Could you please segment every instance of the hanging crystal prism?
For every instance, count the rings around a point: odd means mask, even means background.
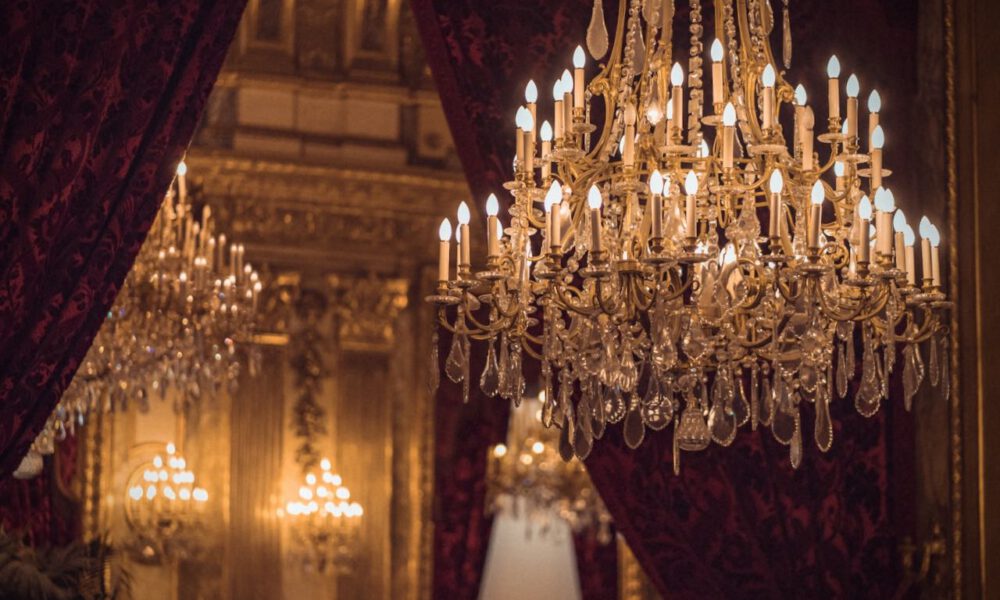
[[[602,0],[595,0],[593,7],[591,19],[587,32],[587,44],[589,52],[594,59],[598,60],[605,56],[608,50],[609,42],[609,37],[604,18],[603,11]]]
[[[481,389],[486,396],[491,398],[496,396],[499,390],[500,378],[500,373],[498,361],[496,355],[494,339],[491,338],[488,343],[486,363],[481,375],[479,384]]]

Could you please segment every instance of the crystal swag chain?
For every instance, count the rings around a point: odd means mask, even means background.
[[[920,266],[916,262],[915,233],[883,180],[892,173],[883,167],[886,135],[879,123],[881,97],[871,91],[866,125],[859,115],[860,80],[853,74],[841,86],[839,59],[829,59],[828,122],[819,126],[803,85],[793,87],[778,68],[767,39],[776,20],[767,0],[724,2],[713,18],[722,37],[709,44],[709,66],[702,75],[701,3],[692,1],[690,74],[673,60],[670,32],[675,13],[672,0],[621,2],[611,49],[597,0],[586,42],[595,60],[608,56],[596,76],[585,83],[586,56],[581,46],[572,55],[573,64],[553,86],[552,119],[538,126],[538,88],[529,81],[524,105],[517,110],[515,178],[504,186],[511,196],[506,227],[495,194],[486,201],[486,267],[472,271],[470,211],[464,201],[458,211],[457,252],[453,252],[451,222],[441,222],[438,288],[428,301],[438,306],[439,325],[453,334],[444,372],[468,393],[470,344],[487,343],[489,356],[479,382],[484,392],[520,402],[524,390],[523,361],[540,361],[545,399],[543,424],[561,428],[560,445],[584,459],[608,423],[623,422],[625,441],[633,448],[642,443],[646,429],[660,430],[674,422],[675,470],[681,453],[731,443],[740,425],[769,426],[797,468],[802,458],[801,405],[813,404],[815,443],[824,452],[834,443],[829,403],[846,396],[850,379],[861,378],[853,401],[862,415],[873,415],[888,396],[890,375],[901,363],[904,402],[908,409],[928,370],[933,385],[943,380],[947,331],[941,315],[950,305],[941,289],[938,229],[925,217],[920,220]],[[591,99],[603,99],[604,125],[600,131],[590,121]],[[790,23],[783,17],[785,61],[790,60]],[[789,113],[793,131],[784,131],[779,117]]]

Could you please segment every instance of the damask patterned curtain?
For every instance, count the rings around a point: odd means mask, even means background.
[[[245,0],[175,0],[167,3],[144,0],[35,0],[0,4],[0,180],[0,478],[6,477],[18,464],[76,370],[116,294],[154,218],[177,163],[189,141],[243,11]]]
[[[673,475],[670,432],[647,432],[645,444],[636,451],[626,449],[618,427],[610,427],[587,461],[587,469],[640,564],[664,598],[892,597],[900,581],[897,541],[911,529],[912,517],[913,448],[911,419],[896,402],[889,402],[875,418],[865,419],[856,414],[851,396],[834,404],[835,446],[824,455],[811,445],[799,470],[790,469],[787,448],[775,441],[767,428],[740,433],[732,447],[683,454],[681,475]],[[588,0],[482,2],[475,0],[411,0],[442,100],[477,205],[492,191],[500,197],[514,151],[513,119],[529,77],[538,83],[540,119],[550,109],[551,82],[569,64],[573,46],[583,39],[593,2]],[[883,0],[846,0],[839,2],[790,2],[794,45],[793,73],[817,96],[825,89],[824,66],[832,52],[857,71],[867,89],[877,87],[893,108],[884,127],[902,136],[935,126],[925,105],[908,104],[918,91],[920,3]],[[900,143],[893,146],[894,187],[898,195],[917,195],[922,183],[914,173],[927,171],[929,148]],[[674,37],[684,57],[688,0],[675,0],[678,14]],[[444,579],[455,564],[436,545],[435,577]],[[471,472],[449,484],[448,473],[438,473],[438,485],[471,486]],[[463,418],[469,435],[478,434],[483,422],[467,414]],[[714,36],[712,4],[704,2],[709,40]],[[617,2],[604,0],[606,20],[617,7]],[[804,438],[812,436],[812,423],[803,418]],[[459,394],[448,381],[440,395]],[[472,363],[474,382],[483,365]]]

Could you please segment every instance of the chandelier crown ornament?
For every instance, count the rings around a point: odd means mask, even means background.
[[[442,241],[440,278],[434,296],[439,324],[453,335],[444,371],[470,393],[469,345],[481,342],[487,346],[482,390],[520,404],[524,390],[523,361],[538,360],[545,397],[541,423],[560,429],[560,454],[585,458],[608,424],[621,423],[626,444],[637,448],[649,431],[674,426],[674,470],[679,469],[681,452],[731,444],[740,426],[769,427],[798,468],[803,456],[803,419],[813,418],[812,436],[822,452],[834,443],[830,403],[847,397],[850,379],[859,379],[852,401],[861,415],[872,416],[889,396],[889,378],[902,369],[903,400],[907,409],[925,378],[949,396],[945,311],[951,306],[942,290],[937,229],[925,218],[920,220],[921,248],[885,180],[893,173],[883,167],[887,134],[879,122],[881,95],[869,92],[866,130],[860,112],[861,79],[854,73],[841,83],[842,64],[835,54],[827,61],[827,119],[818,121],[804,86],[787,82],[792,39],[786,25],[780,64],[768,44],[772,26],[764,3],[738,3],[716,13],[714,31],[721,33],[706,52],[699,0],[692,0],[689,45],[676,52],[672,11],[658,3],[623,0],[610,49],[589,34],[587,46],[600,64],[588,63],[583,48],[572,42],[572,64],[554,84],[552,106],[529,105],[518,110],[513,181],[507,181],[509,226],[494,240],[498,213],[488,212],[486,265],[472,268],[466,225],[461,226],[456,275],[449,274],[450,242]],[[538,144],[533,124],[550,110],[553,124]],[[595,7],[589,32],[604,32],[603,14]]]

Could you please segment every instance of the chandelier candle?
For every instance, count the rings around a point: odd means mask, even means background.
[[[881,107],[881,97],[877,90],[873,89],[869,96],[867,103],[869,114],[869,136],[872,136],[875,130],[879,125],[879,114]]]
[[[827,65],[828,83],[828,97],[830,124],[831,131],[836,131],[840,120],[840,102],[839,79],[841,68],[840,62],[836,55],[832,55]]]
[[[460,258],[459,262],[460,272],[469,268],[471,264],[470,241],[469,233],[470,211],[468,205],[462,200],[457,211],[457,218],[459,225],[459,236]]]
[[[526,107],[532,119],[531,137],[534,141],[535,133],[535,124],[537,121],[537,106],[538,92],[536,84],[533,80],[529,80],[525,89],[525,95]]]
[[[931,223],[930,230],[931,256],[932,258],[932,282],[935,287],[939,287],[941,284],[940,265],[939,254],[940,234],[936,226]]]
[[[674,436],[673,468],[678,471],[682,453],[731,444],[738,430],[765,427],[787,448],[792,467],[800,466],[807,433],[823,453],[831,447],[835,427],[828,410],[836,395],[870,418],[897,388],[886,384],[894,367],[904,370],[902,394],[908,407],[923,376],[921,353],[948,343],[944,324],[951,304],[940,289],[937,228],[922,222],[924,272],[916,285],[911,229],[881,180],[885,135],[877,121],[878,95],[869,96],[869,137],[858,136],[858,76],[848,80],[847,119],[841,119],[838,58],[828,62],[829,129],[814,132],[816,115],[804,88],[787,82],[769,45],[768,26],[753,2],[734,2],[720,22],[726,38],[706,45],[701,22],[690,23],[692,47],[709,47],[710,60],[691,59],[688,71],[665,57],[682,55],[669,47],[678,16],[666,2],[663,20],[644,21],[642,0],[620,2],[617,26],[604,28],[602,10],[593,10],[590,30],[622,32],[604,55],[587,57],[578,40],[565,40],[566,56],[573,64],[553,86],[553,102],[535,107],[541,126],[541,182],[525,172],[534,139],[525,139],[523,124],[533,116],[526,107],[518,119],[519,165],[513,181],[502,183],[510,199],[508,227],[486,245],[487,268],[477,273],[469,268],[467,227],[459,219],[461,270],[427,300],[437,305],[438,323],[454,334],[443,371],[469,395],[471,379],[468,346],[481,342],[488,356],[479,381],[502,382],[483,391],[518,406],[524,398],[526,360],[542,380],[541,423],[558,429],[560,456],[586,458],[607,425],[621,422],[624,444],[636,449],[651,432]],[[487,202],[488,235],[499,229],[492,197]],[[859,348],[858,374],[845,367],[848,348]],[[702,119],[701,91],[710,94],[712,117]],[[588,111],[601,112],[600,126],[585,122]],[[686,78],[696,101],[684,101]],[[595,72],[590,79],[582,67],[590,59]],[[925,370],[940,369],[939,361],[926,361]],[[727,57],[740,67],[726,72]],[[794,115],[794,130],[782,130]]]
[[[486,202],[487,224],[487,251],[489,259],[495,259],[499,254],[497,230],[499,225],[498,222],[499,203],[495,194],[490,194]]]
[[[712,70],[712,93],[714,110],[718,112],[723,105],[725,101],[723,90],[724,88],[723,65],[724,53],[722,44],[719,39],[715,39],[712,44],[711,48]]]
[[[523,132],[526,121],[527,110],[523,106],[518,108],[515,118],[516,146],[516,151],[517,169],[524,171],[526,149],[525,148],[525,137]]]
[[[529,179],[534,179],[534,157],[535,151],[534,132],[534,120],[530,111],[525,111],[524,116],[524,120],[522,128],[524,139],[524,171]]]
[[[860,89],[858,78],[853,74],[849,77],[846,88],[848,97],[847,104],[847,135],[849,139],[848,143],[858,136],[858,96]]]
[[[907,224],[904,232],[905,252],[905,267],[907,278],[907,283],[911,286],[916,286],[916,280],[914,252],[915,234],[911,226]]]

